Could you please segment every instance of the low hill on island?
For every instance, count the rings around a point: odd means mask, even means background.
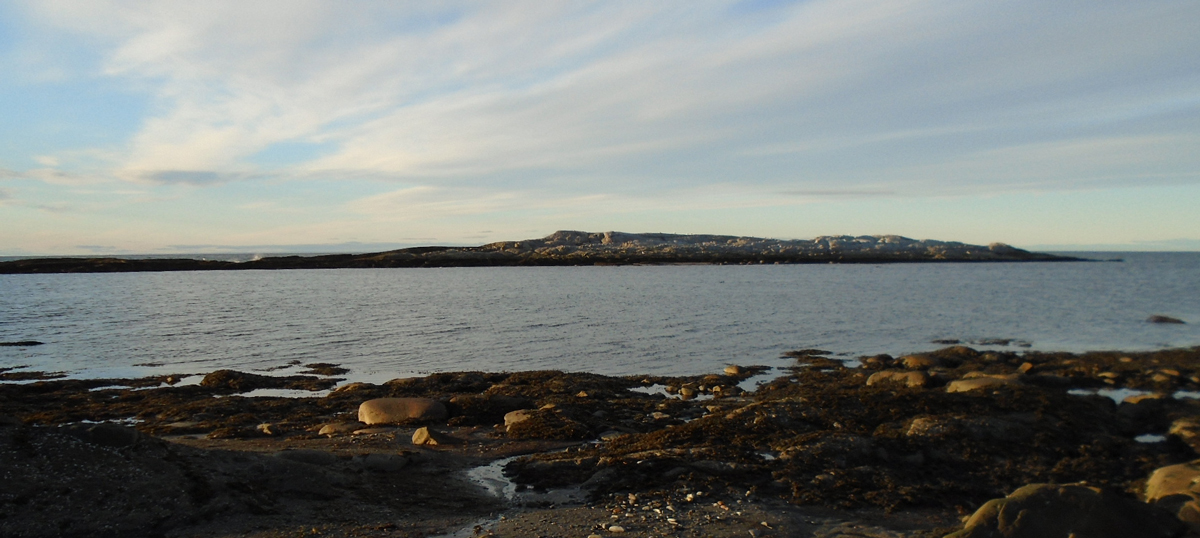
[[[823,236],[810,240],[784,240],[737,236],[646,233],[559,231],[540,239],[497,242],[475,247],[427,246],[367,254],[269,257],[246,262],[182,259],[67,258],[34,258],[0,263],[0,273],[123,272],[146,271],[347,268],[608,265],[663,264],[753,264],[958,262],[1080,261],[1079,259],[1023,250],[1001,243],[993,243],[986,246],[935,240],[917,240],[895,235],[871,236]]]

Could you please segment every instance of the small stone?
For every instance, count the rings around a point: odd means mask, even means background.
[[[679,395],[684,399],[690,399],[695,397],[696,393],[695,389],[686,386],[679,389]]]
[[[624,533],[625,529],[621,526],[617,525],[613,525],[607,528],[607,530],[612,533]]]
[[[1134,405],[1146,401],[1160,401],[1168,398],[1166,395],[1159,393],[1152,393],[1148,394],[1138,394],[1129,396],[1123,399],[1121,403],[1134,404]]]
[[[585,391],[581,391],[575,395],[577,396],[575,397],[581,398],[585,398],[589,397],[589,394]]]
[[[727,365],[724,369],[724,374],[731,376],[738,376],[742,374],[742,368],[736,365]]]
[[[364,425],[360,422],[354,422],[352,423],[331,423],[323,425],[318,432],[318,434],[331,437],[349,434],[355,431],[362,429]]]
[[[1023,374],[1030,372],[1034,367],[1033,363],[1028,362],[1024,362],[1018,367],[1018,371]]]
[[[279,432],[279,427],[270,423],[262,423],[257,426],[257,430],[262,433],[266,435],[274,435]]]
[[[427,427],[423,427],[416,430],[411,438],[414,445],[424,445],[433,446],[462,444],[463,440],[457,438],[443,433],[432,430]]]
[[[523,409],[521,410],[512,411],[504,415],[504,424],[507,428],[513,425],[530,419],[536,411],[529,409]]]

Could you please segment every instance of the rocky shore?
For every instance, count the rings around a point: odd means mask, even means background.
[[[0,274],[37,273],[179,271],[279,269],[514,266],[630,265],[641,264],[758,264],[964,262],[1072,261],[1079,259],[1027,251],[997,242],[987,246],[932,240],[916,240],[894,235],[876,236],[824,236],[809,240],[785,240],[713,235],[639,234],[616,232],[593,233],[574,231],[559,231],[544,238],[493,243],[475,247],[418,247],[372,254],[268,257],[246,262],[183,259],[72,258],[39,258],[0,262]]]
[[[957,536],[1186,536],[1200,528],[1200,348],[1134,353],[986,352],[955,346],[924,354],[837,359],[822,350],[798,350],[767,366],[730,366],[722,372],[690,377],[612,376],[551,371],[442,373],[375,384],[340,382],[337,365],[315,364],[310,375],[278,377],[222,370],[191,385],[183,373],[138,379],[74,380],[20,369],[0,370],[0,535],[7,536],[637,536]],[[254,396],[263,389],[312,390],[313,397]]]

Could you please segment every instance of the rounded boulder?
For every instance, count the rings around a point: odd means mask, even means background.
[[[427,398],[379,398],[366,401],[360,405],[358,413],[359,421],[367,425],[382,424],[393,424],[406,422],[410,420],[427,421],[444,420],[448,415],[447,408],[440,402]]]

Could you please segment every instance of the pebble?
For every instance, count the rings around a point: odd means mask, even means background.
[[[625,530],[622,526],[615,525],[608,527],[607,531],[614,533],[623,533],[626,531]]]

